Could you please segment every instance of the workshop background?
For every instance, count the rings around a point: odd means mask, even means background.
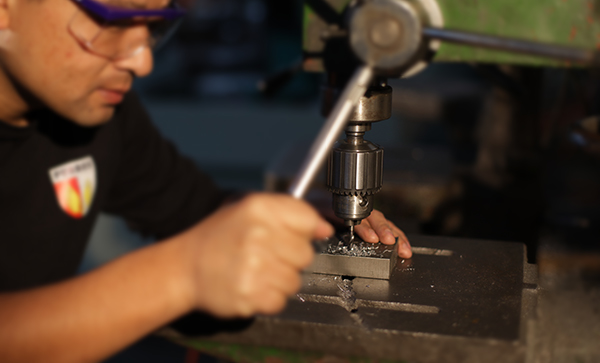
[[[389,81],[394,90],[392,119],[376,123],[366,137],[385,148],[384,189],[377,197],[378,208],[409,233],[521,242],[527,244],[529,263],[535,263],[539,251],[558,253],[568,251],[570,256],[582,256],[600,249],[600,163],[599,78],[595,71],[456,63],[439,63],[412,78]],[[301,59],[302,3],[298,1],[255,0],[195,0],[194,7],[171,40],[156,53],[154,74],[134,84],[158,127],[186,155],[192,158],[224,188],[243,190],[281,190],[291,178],[323,122],[320,112],[320,89],[323,75],[299,72]],[[103,214],[95,228],[81,271],[86,271],[149,242],[131,232],[122,220]],[[185,361],[187,350],[158,338],[149,338],[107,361],[112,362],[146,362]],[[596,287],[600,281],[597,269],[585,272],[584,283]],[[279,82],[263,82],[279,73]]]

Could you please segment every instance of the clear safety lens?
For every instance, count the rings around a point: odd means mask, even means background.
[[[112,59],[123,59],[133,56],[141,51],[146,47],[151,48],[155,47],[158,42],[166,36],[173,27],[173,21],[147,19],[147,21],[136,20],[122,21],[104,23],[82,10],[78,10],[74,15],[69,24],[69,31],[85,49],[95,54]]]

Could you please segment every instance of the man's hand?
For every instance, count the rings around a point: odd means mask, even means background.
[[[362,221],[359,225],[355,226],[355,231],[364,241],[373,243],[380,242],[384,244],[391,245],[395,243],[396,238],[399,238],[398,244],[399,242],[398,256],[405,258],[410,258],[412,254],[410,243],[404,233],[392,222],[386,219],[382,212],[377,210],[373,210],[370,216]]]
[[[317,212],[305,202],[279,195],[260,194],[251,196],[221,209],[194,227],[165,241],[142,248],[88,273],[66,281],[30,290],[0,294],[0,362],[69,362],[100,361],[145,335],[193,309],[200,309],[221,317],[248,316],[257,313],[274,313],[282,309],[288,296],[300,287],[299,272],[311,262],[313,253],[310,241],[327,237],[333,233],[333,228],[319,216]]]
[[[397,237],[399,238],[399,246],[398,255],[403,258],[410,258],[412,255],[411,246],[402,230],[397,227],[394,223],[386,219],[382,212],[374,209],[368,218],[361,220],[361,224],[355,226],[354,232],[361,237],[364,241],[374,243],[381,242],[388,245],[394,244]],[[335,215],[331,205],[331,194],[323,191],[318,193],[313,193],[310,203],[327,219],[339,227],[343,226],[343,220]]]
[[[310,241],[314,239],[322,239],[334,233],[333,227],[323,219],[319,215],[309,204],[284,195],[262,194],[253,194],[234,204],[224,207],[185,234],[190,247],[188,261],[192,270],[195,307],[221,317],[248,316],[257,313],[276,313],[284,307],[288,296],[297,292],[301,284],[300,271],[311,263],[313,256],[313,250]]]

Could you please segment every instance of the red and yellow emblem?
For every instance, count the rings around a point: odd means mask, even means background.
[[[88,156],[83,158],[71,161],[54,167],[49,170],[50,178],[53,184],[58,203],[61,209],[70,216],[77,219],[84,217],[91,207],[96,187],[96,170],[94,161],[92,157]]]

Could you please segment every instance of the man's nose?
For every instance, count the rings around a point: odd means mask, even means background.
[[[126,70],[132,72],[137,77],[143,77],[147,75],[152,71],[153,65],[153,56],[150,47],[144,47],[134,55],[130,57],[114,61],[115,66],[120,69]]]

